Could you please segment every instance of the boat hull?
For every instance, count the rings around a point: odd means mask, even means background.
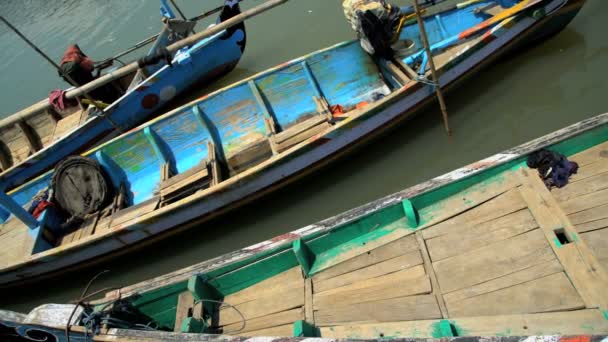
[[[97,144],[100,140],[112,138],[154,117],[168,103],[177,96],[194,85],[213,81],[234,69],[242,56],[245,46],[245,33],[244,28],[221,33],[190,47],[182,60],[170,66],[163,67],[111,105],[112,110],[108,114],[109,119],[97,117],[91,119],[53,144],[40,150],[24,161],[8,169],[0,174],[0,188],[7,191],[50,169],[67,156],[83,152]],[[120,131],[116,130],[115,125],[119,127]]]
[[[148,219],[144,216],[138,224],[134,224],[112,237],[93,240],[81,246],[63,250],[62,253],[36,256],[23,267],[6,270],[0,275],[0,284],[13,284],[45,274],[88,264],[110,258],[161,239],[173,233],[192,228],[204,221],[257,198],[310,173],[349,152],[385,132],[390,128],[415,114],[422,107],[433,101],[434,91],[430,86],[425,86],[406,97],[384,102],[366,114],[351,120],[339,129],[317,137],[310,143],[285,157],[276,161],[270,160],[257,168],[256,172],[246,173],[236,181],[227,180],[221,190],[206,194],[195,195],[180,201],[179,205],[161,209]],[[537,37],[542,36],[545,27],[557,27],[568,24],[559,11],[551,16],[540,20],[529,17],[524,18],[490,41],[440,77],[441,86],[449,89],[491,62],[521,44],[532,42]],[[561,1],[553,1],[546,6],[547,10],[554,10],[559,7]],[[583,1],[576,1],[575,4],[582,6]]]

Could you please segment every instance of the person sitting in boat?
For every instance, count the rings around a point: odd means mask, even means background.
[[[399,6],[393,5],[388,3],[384,0],[344,0],[343,3],[344,14],[359,38],[363,49],[370,54],[378,57],[389,58],[393,56],[396,45],[399,41],[399,37],[406,17]],[[413,42],[408,40],[404,42],[405,48],[409,48],[413,46]]]
[[[102,68],[97,68],[97,71],[94,76],[95,67],[94,63],[86,54],[85,55],[77,44],[72,44],[66,49],[60,63],[61,70],[71,78],[75,83],[74,85],[59,72],[60,76],[67,82],[76,87],[81,86],[92,81],[98,77]],[[120,96],[119,92],[109,85],[103,85],[91,91],[90,94],[93,98],[109,104],[115,101]]]

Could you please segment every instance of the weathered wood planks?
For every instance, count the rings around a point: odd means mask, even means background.
[[[391,273],[374,278],[364,280],[348,285],[329,290],[318,294],[314,294],[314,304],[315,310],[330,310],[336,306],[348,305],[377,300],[395,298],[430,293],[431,289],[430,278],[425,274],[423,266],[416,267],[397,272]]]
[[[507,333],[512,336],[547,335],[563,335],[586,334],[591,335],[608,332],[608,322],[598,309],[530,314],[451,318],[450,322],[462,332],[466,332],[466,336],[492,336]],[[407,321],[386,323],[360,324],[349,324],[325,327],[321,328],[321,335],[326,338],[379,339],[386,337],[406,338],[414,336],[424,338],[437,338],[439,320],[424,320],[422,321]]]
[[[325,279],[333,278],[342,274],[354,271],[360,271],[367,266],[374,265],[395,257],[406,254],[410,251],[416,251],[418,248],[416,241],[413,235],[409,235],[388,243],[382,247],[370,250],[368,253],[363,253],[327,269],[313,276],[315,283]]]
[[[598,261],[604,268],[604,269],[608,269],[608,229],[604,228],[605,229],[594,230],[579,234],[587,244],[593,253],[596,257]]]
[[[538,225],[527,208],[501,217],[494,220],[473,226],[462,224],[453,232],[430,239],[426,240],[431,258],[434,262],[443,259],[465,253],[469,251],[485,247],[489,244],[507,240],[512,237],[525,233],[538,227]]]
[[[194,297],[190,291],[186,291],[179,294],[178,299],[174,329],[173,331],[177,332],[181,332],[181,327],[184,320],[192,313],[191,311],[193,307],[195,302]]]
[[[334,307],[315,312],[315,320],[318,326],[322,326],[335,325],[350,322],[387,322],[396,321],[419,320],[441,318],[441,314],[435,296],[431,295],[420,295],[387,299]]]
[[[238,305],[234,305],[247,320],[281,312],[304,306],[305,295],[304,294],[304,284],[303,281],[300,287],[293,288],[289,288],[266,295]],[[222,307],[219,316],[219,325],[222,326],[231,324],[242,321],[241,315],[229,307]],[[226,303],[232,304],[227,301],[225,300]]]
[[[441,289],[445,293],[462,289],[513,273],[544,262],[554,260],[555,256],[544,237],[541,229],[536,229],[507,240],[486,246],[473,251],[435,262],[433,264]]]
[[[480,204],[476,206],[472,206],[473,209],[460,213],[452,218],[422,230],[422,234],[425,239],[429,239],[441,236],[447,234],[461,233],[468,232],[472,226],[479,225],[487,222],[491,225],[496,224],[495,219],[502,217],[526,208],[526,204],[516,190],[507,188],[505,192]],[[452,196],[458,199],[459,196]]]
[[[605,290],[608,286],[608,275],[584,241],[578,237],[577,232],[559,206],[556,200],[537,176],[535,171],[527,169],[522,169],[517,173],[523,182],[520,190],[530,209],[542,230],[553,251],[563,266],[568,276],[583,299],[588,308],[598,307],[604,310],[608,309],[608,296]],[[566,238],[571,239],[567,243],[559,242],[558,232],[563,233]]]
[[[447,300],[446,304],[451,317],[480,316],[487,316],[509,314],[518,314],[572,310],[585,308],[585,304],[563,271],[540,278],[480,294],[458,301]]]
[[[234,305],[245,303],[267,295],[271,295],[276,292],[279,292],[285,289],[296,288],[302,287],[304,280],[299,265],[276,275],[275,276],[253,285],[233,294],[228,295],[224,298],[224,302]]]
[[[313,279],[315,292],[318,293],[342,286],[354,283],[358,281],[374,278],[386,274],[406,269],[417,265],[421,265],[423,261],[419,251],[415,250],[399,256],[349,272],[341,274],[332,278],[317,280],[314,276]],[[322,272],[318,275],[321,275],[325,272]]]
[[[253,332],[257,334],[255,331],[264,329],[268,329],[286,325],[293,327],[293,322],[304,319],[304,311],[302,307],[280,312],[247,320],[244,328],[242,328],[243,324],[241,322],[225,325],[222,329],[223,334],[232,334],[237,333],[240,335],[249,335],[249,332]]]
[[[431,217],[424,220],[418,229],[424,229],[430,227],[447,220],[496,197],[516,187],[520,182],[517,178],[509,174],[503,174],[475,185],[465,190],[460,192],[459,196],[452,196],[437,202],[427,207],[421,209],[419,212],[421,218]],[[423,233],[425,239],[438,235],[434,233]],[[469,219],[465,216],[459,220],[465,220]]]

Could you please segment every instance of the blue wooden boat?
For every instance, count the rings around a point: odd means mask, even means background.
[[[171,66],[162,61],[141,68],[102,87],[113,87],[120,93],[120,97],[104,109],[104,114],[96,113],[91,106],[81,105],[62,111],[52,108],[46,99],[7,118],[0,121],[0,145],[1,187],[6,191],[51,168],[60,160],[75,153],[80,153],[93,146],[103,138],[108,139],[128,130],[158,114],[160,109],[172,99],[193,85],[211,81],[231,71],[239,61],[245,49],[246,37],[244,24],[240,24],[197,42],[173,55]],[[196,21],[179,21],[165,0],[161,0],[161,12],[163,16],[163,28],[150,49],[148,56],[155,55],[164,48],[190,35]],[[224,5],[218,16],[218,23],[234,17],[240,13],[238,1],[235,5]],[[111,74],[115,70],[106,70],[105,74]]]
[[[591,118],[325,220],[224,255],[132,285],[113,290],[91,300],[88,293],[94,295],[95,283],[71,304],[44,304],[24,314],[0,310],[0,335],[50,341],[76,341],[291,341],[315,340],[320,342],[355,341],[519,342],[524,341],[563,342],[605,342],[608,334],[608,209],[608,113]],[[564,159],[578,163],[578,173],[566,177],[569,182],[548,188],[531,161],[550,152],[563,154],[549,163]]]
[[[67,159],[55,170],[46,173],[0,197],[3,206],[0,245],[19,246],[12,248],[0,248],[0,284],[8,284],[94,262],[101,256],[108,257],[188,228],[202,228],[199,223],[273,190],[320,167],[411,115],[421,106],[432,100],[434,89],[425,78],[429,73],[424,56],[414,49],[409,55],[387,60],[376,60],[364,52],[358,41],[348,41],[288,62],[205,96],[155,119],[76,158]],[[425,19],[441,86],[449,88],[487,63],[515,47],[556,33],[574,17],[583,4],[583,0],[523,0],[508,4],[492,1],[459,2],[450,0],[425,8]],[[48,208],[37,218],[31,217],[32,200],[51,187],[56,206]],[[415,41],[417,49],[421,50],[415,22],[411,21],[404,28],[403,37]]]

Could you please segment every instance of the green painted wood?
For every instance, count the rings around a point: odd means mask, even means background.
[[[386,225],[382,227],[361,235],[357,236],[352,239],[320,253],[316,254],[316,259],[310,271],[310,275],[313,275],[325,269],[328,265],[332,264],[332,261],[343,253],[351,251],[360,248],[364,248],[367,243],[374,241],[394,232],[399,229],[409,229],[410,227],[403,218],[390,222],[382,222]],[[401,211],[400,206],[396,206]]]
[[[570,156],[585,150],[608,140],[608,125],[602,125],[584,133],[561,142],[557,143],[550,147],[551,150],[559,152],[567,156]]]
[[[193,295],[194,299],[198,302],[202,302],[205,314],[212,315],[213,311],[218,304],[217,302],[223,300],[223,295],[213,286],[207,281],[207,276],[199,274],[191,277],[188,282],[187,288]]]
[[[183,281],[154,290],[138,296],[131,297],[131,300],[134,306],[138,308],[142,313],[154,318],[160,327],[164,327],[171,330],[175,323],[175,316],[179,294],[187,290],[187,282]],[[104,307],[100,305],[97,309]]]
[[[159,329],[172,330],[175,323],[176,312],[177,306],[169,306],[164,310],[155,313],[149,316],[154,320],[154,322],[158,324]]]
[[[309,276],[311,268],[314,263],[316,258],[315,256],[305,242],[303,242],[301,238],[293,242],[293,250],[297,260],[305,275],[307,277]]]
[[[263,258],[258,258],[249,263],[241,267],[235,272],[226,273],[212,278],[211,274],[207,274],[210,280],[209,283],[217,289],[224,296],[234,293],[294,267],[298,265],[296,257],[292,250],[292,243],[286,243],[286,248],[277,253],[267,255]]]
[[[452,326],[450,322],[450,321],[443,319],[439,321],[439,328],[441,336],[442,337],[454,337],[455,335],[453,332]]]
[[[387,207],[348,223],[339,226],[326,233],[322,236],[317,238],[306,237],[305,241],[311,249],[314,254],[318,255],[330,249],[370,232],[391,225],[393,222],[404,219],[404,213],[401,204]]]
[[[183,321],[182,325],[180,329],[182,333],[206,333],[208,330],[208,326],[204,320],[202,320],[196,319],[192,317],[188,317]]]
[[[320,337],[320,333],[319,329],[315,326],[303,320],[299,320],[294,322],[294,329],[293,331],[294,337]]]
[[[419,225],[419,218],[417,210],[415,208],[412,203],[409,199],[406,199],[402,200],[402,205],[404,212],[406,218],[409,226],[413,228],[417,228]]]

